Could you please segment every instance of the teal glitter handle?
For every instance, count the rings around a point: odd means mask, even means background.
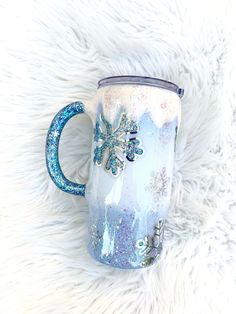
[[[67,179],[64,175],[62,171],[60,166],[58,152],[60,137],[63,129],[68,120],[74,116],[85,112],[84,109],[83,103],[79,102],[74,103],[70,104],[65,107],[57,113],[50,125],[47,136],[46,143],[46,162],[48,171],[51,178],[58,188],[65,192],[72,194],[81,196],[85,196],[85,192],[86,184],[78,184]]]

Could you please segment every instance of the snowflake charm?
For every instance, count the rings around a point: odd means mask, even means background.
[[[143,154],[143,149],[139,147],[140,143],[139,139],[134,136],[138,133],[138,126],[137,122],[132,120],[128,119],[125,113],[122,114],[120,120],[118,127],[114,129],[112,125],[107,121],[102,112],[97,121],[94,132],[94,140],[97,144],[97,145],[94,151],[94,161],[99,167],[105,161],[105,169],[115,176],[119,174],[124,168],[124,156],[129,161],[134,161],[136,157]]]
[[[139,239],[136,243],[136,247],[138,251],[138,255],[140,256],[144,256],[144,258],[141,264],[141,266],[146,266],[150,265],[159,257],[162,250],[162,244],[164,236],[164,220],[160,219],[154,227],[154,232],[152,236],[145,236],[144,239]]]

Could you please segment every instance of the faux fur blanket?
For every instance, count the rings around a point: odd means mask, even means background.
[[[106,0],[17,1],[1,0],[0,5],[0,121],[1,141],[0,165],[1,169],[0,256],[0,314],[80,313],[133,314],[200,314],[235,313],[236,274],[235,263],[236,243],[235,180],[236,176],[235,109],[235,2],[229,1],[147,0],[110,1]],[[59,191],[49,178],[45,165],[45,138],[50,122],[57,111],[65,105],[76,100],[88,101],[96,92],[97,81],[103,77],[122,74],[154,76],[172,81],[185,89],[185,95],[182,101],[182,121],[178,137],[171,207],[166,225],[164,248],[159,264],[149,269],[133,270],[121,270],[110,268],[91,259],[86,250],[87,240],[88,208],[85,200]],[[71,179],[85,182],[88,176],[89,154],[92,136],[91,121],[86,117],[71,120],[62,135],[60,155],[63,170]]]

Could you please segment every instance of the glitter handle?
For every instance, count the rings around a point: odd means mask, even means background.
[[[48,171],[51,178],[58,188],[65,192],[72,194],[81,196],[85,196],[85,192],[86,184],[78,184],[67,179],[64,175],[61,169],[59,161],[58,152],[60,137],[63,129],[68,120],[74,116],[78,114],[84,113],[84,107],[82,102],[77,102],[70,104],[65,107],[57,113],[50,125],[47,136],[46,143],[46,162]]]

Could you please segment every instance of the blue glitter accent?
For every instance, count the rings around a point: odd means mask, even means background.
[[[117,175],[119,169],[123,169],[124,165],[124,162],[116,156],[116,154],[112,151],[109,155],[108,159],[105,166],[106,170],[111,170],[111,172],[113,175]]]
[[[76,102],[71,104],[70,104],[65,107],[57,113],[53,120],[51,124],[47,135],[46,146],[46,162],[48,171],[51,178],[58,188],[59,188],[65,192],[72,194],[81,196],[85,196],[85,192],[86,184],[78,184],[68,180],[64,175],[61,169],[59,161],[58,152],[59,142],[62,131],[64,127],[68,120],[77,114],[84,113],[84,105],[80,102]]]
[[[130,161],[134,161],[136,157],[136,153],[138,155],[142,155],[144,150],[138,147],[140,144],[140,140],[136,138],[132,138],[127,141],[126,152],[126,158]]]
[[[138,125],[136,121],[130,120],[127,117],[125,113],[122,113],[120,120],[119,126],[115,129],[113,129],[112,125],[107,121],[102,113],[98,117],[94,131],[94,141],[98,143],[94,151],[94,156],[93,160],[99,167],[103,162],[105,152],[108,150],[108,155],[107,159],[105,163],[105,169],[111,172],[112,175],[116,176],[123,170],[124,166],[124,155],[130,161],[134,161],[137,155],[143,155],[143,149],[139,147],[141,141],[135,137],[130,138],[126,139],[128,134],[136,134],[138,131]],[[103,125],[106,128],[103,131]]]

